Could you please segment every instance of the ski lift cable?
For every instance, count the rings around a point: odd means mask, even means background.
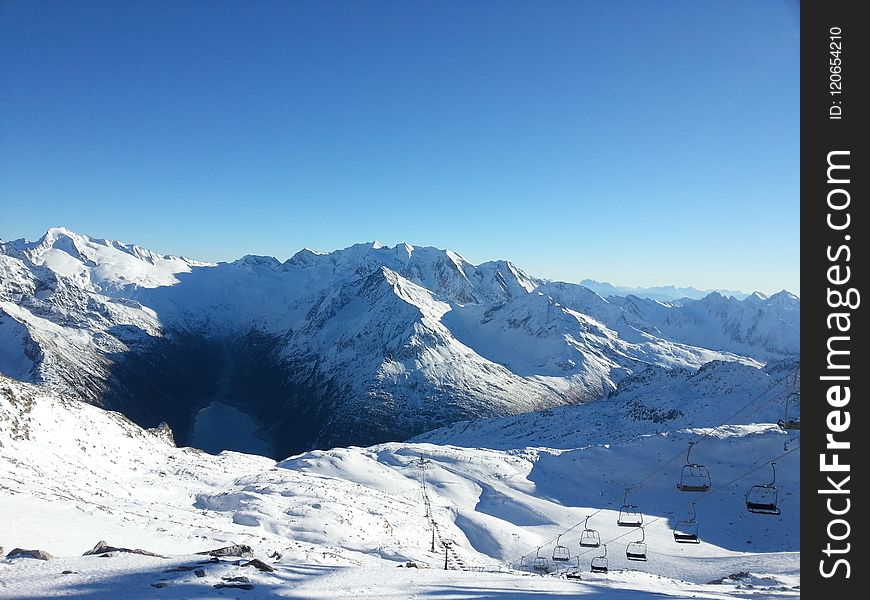
[[[699,439],[694,441],[697,443],[710,436],[717,430],[729,424],[731,420],[766,395],[772,390],[781,385],[789,376],[794,375],[794,382],[799,374],[799,367],[795,367],[789,374],[777,381],[772,383],[765,389],[736,411],[729,416],[720,424],[710,429],[705,433],[700,435]],[[662,470],[667,466],[680,458],[685,454],[682,448],[679,453],[655,469],[643,478],[631,486],[627,488],[628,492],[634,491],[651,478]],[[557,541],[559,537],[573,531],[586,521],[581,521],[570,527],[541,545],[541,547],[545,547]],[[536,549],[531,549],[513,561],[508,562],[509,565],[522,560],[531,555]],[[778,398],[774,396],[761,405],[756,410]],[[605,508],[599,508],[588,517],[594,516],[603,511]],[[790,454],[793,450],[797,450],[801,447],[798,446],[792,450],[786,452],[783,456]],[[613,540],[619,539],[632,531],[631,530],[617,537]],[[662,517],[657,517],[646,525],[661,519]],[[577,555],[587,554],[593,550],[587,550]],[[733,481],[725,484],[722,488],[729,486]],[[800,441],[798,436],[796,441]],[[683,505],[687,506],[690,502]],[[767,463],[761,466],[765,466],[769,463]]]
[[[747,417],[754,414],[759,411],[763,407],[777,399],[782,397],[778,395],[772,397],[763,403],[757,406],[746,414]],[[791,383],[791,392],[787,393],[787,397],[793,393],[799,393],[794,382],[796,379]],[[795,370],[795,375],[799,374]]]

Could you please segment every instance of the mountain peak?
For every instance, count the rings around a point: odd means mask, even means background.
[[[84,237],[63,226],[58,226],[54,227],[50,227],[42,237],[42,239],[55,239],[59,237]]]
[[[777,292],[769,297],[770,300],[778,299],[799,300],[799,297],[784,289],[778,292]]]
[[[230,264],[238,266],[258,267],[269,268],[275,270],[280,269],[281,263],[275,258],[271,256],[254,255],[248,254]]]
[[[756,304],[768,301],[768,297],[764,294],[758,291],[754,291],[742,301],[748,304]]]

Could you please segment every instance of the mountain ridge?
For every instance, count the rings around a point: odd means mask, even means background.
[[[0,356],[0,372],[59,388],[99,406],[119,410],[144,427],[168,421],[183,444],[197,412],[219,398],[251,413],[262,424],[260,434],[283,441],[277,451],[288,453],[317,446],[373,443],[410,436],[461,419],[502,416],[600,398],[616,387],[622,378],[652,365],[667,368],[696,368],[712,360],[735,361],[758,367],[765,362],[799,355],[799,298],[786,293],[740,300],[713,293],[700,300],[667,303],[631,296],[606,298],[578,284],[538,280],[507,260],[472,264],[456,252],[431,247],[364,243],[325,254],[303,249],[285,261],[250,255],[229,263],[203,263],[55,228],[37,242],[0,242],[0,336],[7,348]],[[224,381],[228,389],[218,394],[214,381]],[[163,382],[148,375],[160,372]]]

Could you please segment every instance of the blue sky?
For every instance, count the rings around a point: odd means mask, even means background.
[[[794,1],[532,2],[496,1],[192,2],[47,2],[4,0],[0,5],[0,239],[37,238],[52,225],[205,260],[231,260],[247,253],[288,257],[302,247],[330,250],[369,240],[450,247],[475,262],[507,258],[537,276],[573,281],[589,277],[624,285],[674,284],[762,291],[799,290],[799,16]]]

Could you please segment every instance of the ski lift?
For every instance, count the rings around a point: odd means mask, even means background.
[[[568,561],[570,558],[570,552],[568,547],[563,545],[559,545],[559,540],[561,536],[558,536],[552,557],[553,561],[562,562]]]
[[[541,557],[539,553],[540,551],[540,546],[537,550],[536,557],[533,563],[533,570],[540,572],[548,572],[549,568],[549,562],[545,557]]]
[[[710,490],[711,486],[711,478],[707,466],[690,462],[690,456],[691,450],[696,442],[692,441],[689,445],[687,452],[686,463],[683,467],[681,473],[680,481],[677,485],[677,489],[684,492],[706,492]]]
[[[617,525],[625,527],[638,527],[642,525],[643,521],[643,517],[638,507],[627,503],[627,495],[631,488],[626,488],[625,491],[623,503],[618,516]]]
[[[626,548],[626,558],[631,561],[647,561],[647,546],[645,542],[645,531],[643,527],[640,527],[642,535],[640,540],[629,543]]]
[[[588,528],[588,520],[591,516],[587,516],[584,525],[584,529],[581,534],[579,545],[582,547],[590,547],[594,548],[600,546],[600,536],[598,531]]]
[[[603,546],[604,550],[604,555],[594,557],[591,562],[591,572],[596,573],[608,573],[607,545],[606,544]]]
[[[692,517],[686,520],[679,521],[673,531],[674,540],[678,543],[691,543],[696,544],[701,543],[698,534],[698,524],[695,503],[691,502],[693,512]]]
[[[566,578],[579,580],[582,579],[581,574],[580,558],[579,553],[576,557],[577,563],[577,567],[569,570],[565,574]]]
[[[754,485],[748,490],[745,498],[747,510],[752,513],[772,515],[780,515],[781,512],[778,506],[778,490],[775,484],[776,480],[775,462],[770,463],[773,470],[773,479],[770,483],[759,485]]]
[[[800,393],[795,391],[790,393],[786,398],[785,413],[783,419],[778,420],[778,426],[784,430],[800,430],[800,416],[789,418],[789,406],[792,401],[796,401],[799,405]]]

